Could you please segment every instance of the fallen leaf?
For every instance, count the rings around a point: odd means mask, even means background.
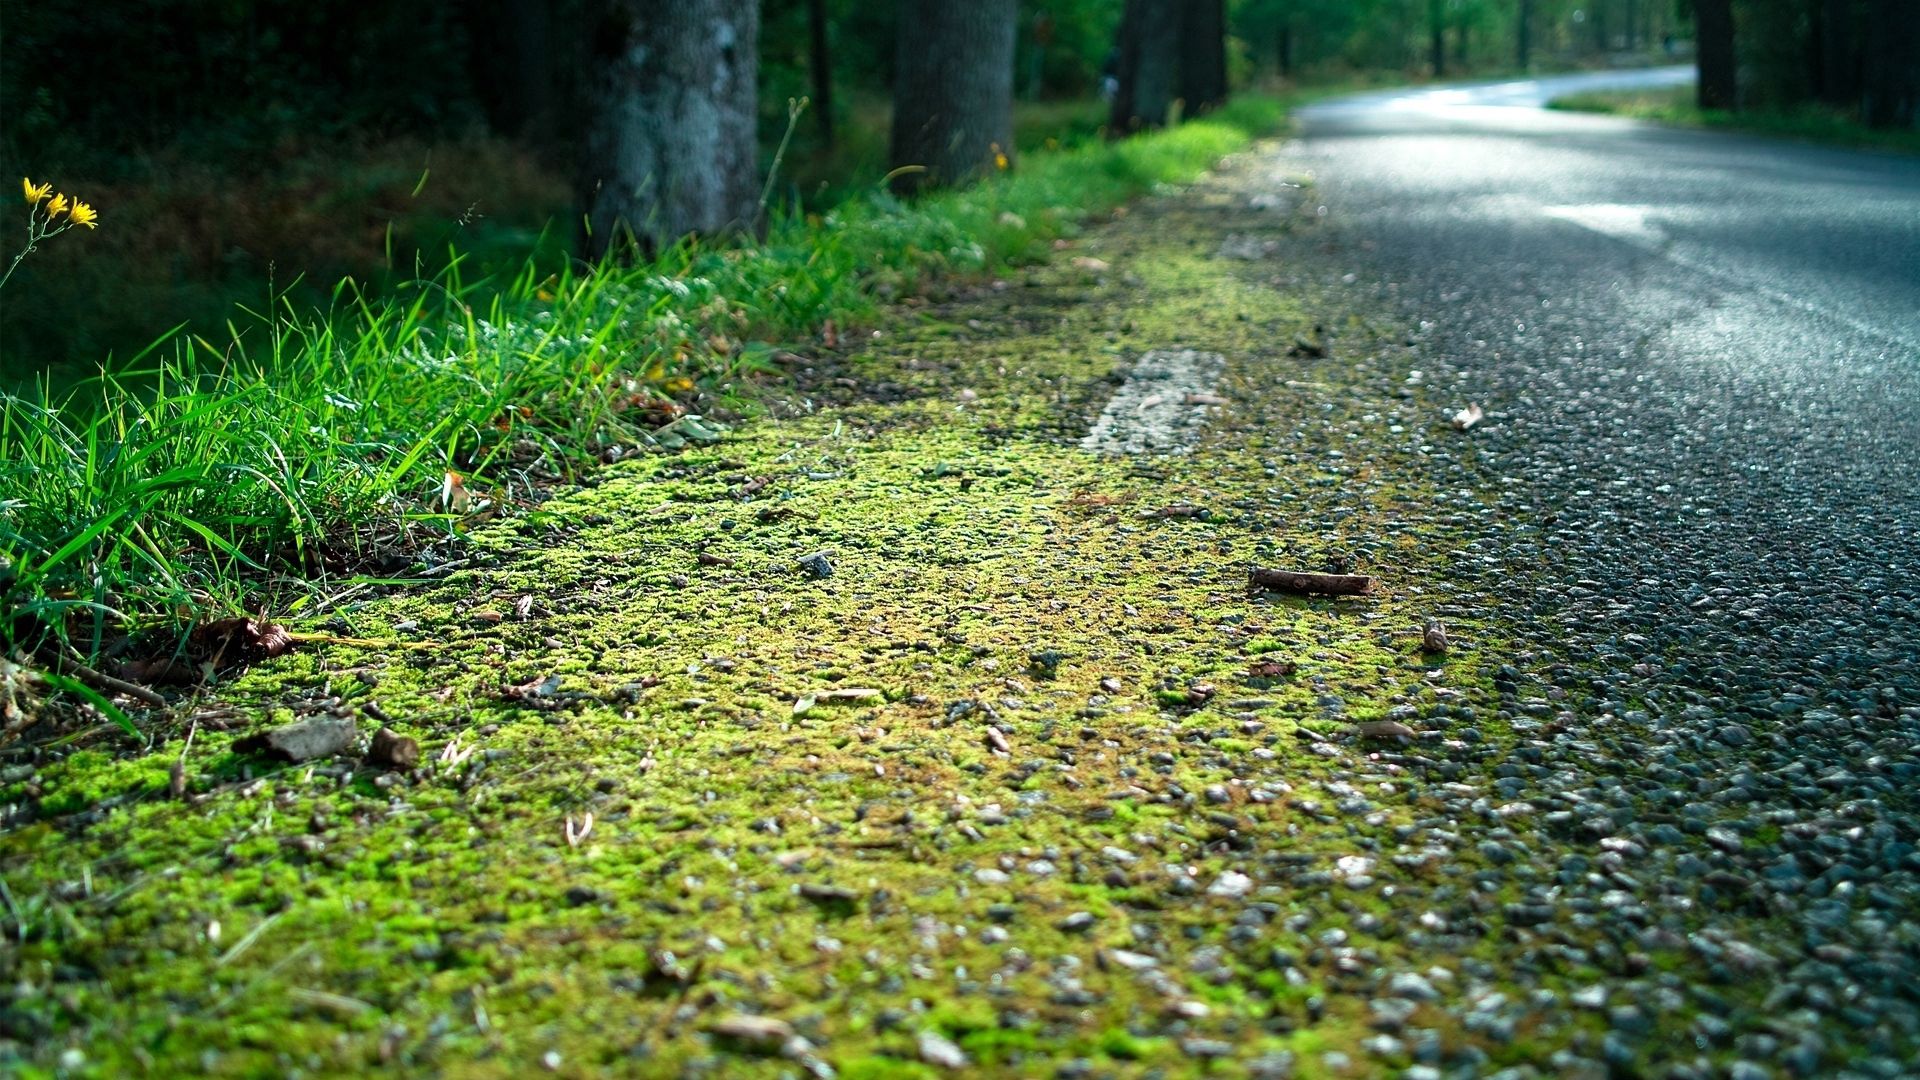
[[[1296,669],[1296,665],[1290,661],[1259,660],[1250,664],[1248,671],[1249,676],[1253,678],[1277,678],[1292,675]]]
[[[1467,431],[1481,421],[1484,417],[1484,413],[1481,407],[1471,402],[1469,405],[1455,413],[1450,421],[1457,431]]]
[[[534,601],[534,597],[530,594],[519,597],[515,602],[514,607],[516,619],[520,621],[526,621],[530,616]]]
[[[256,753],[296,763],[346,752],[353,746],[357,736],[357,726],[352,717],[327,714],[312,717],[246,736],[234,744],[234,749],[241,753]]]
[[[522,684],[501,686],[502,696],[512,700],[531,702],[537,702],[553,698],[562,684],[562,676],[556,673],[542,678],[534,679]]]
[[[1075,268],[1095,273],[1105,272],[1110,269],[1110,264],[1104,260],[1088,256],[1076,256],[1070,261]]]
[[[386,727],[382,727],[376,733],[372,741],[367,758],[370,763],[404,771],[412,769],[418,764],[420,753],[417,741],[409,737],[403,736]]]
[[[1422,631],[1422,651],[1429,653],[1444,653],[1448,648],[1449,643],[1447,631],[1443,623],[1434,619],[1428,619]]]
[[[1011,746],[1005,735],[999,728],[990,725],[985,728],[986,739],[992,750],[998,754],[1011,755]]]
[[[500,612],[488,609],[471,612],[470,618],[477,623],[488,624],[497,624],[504,621],[504,615]]]
[[[444,473],[443,483],[439,493],[439,500],[443,509],[452,514],[466,514],[471,506],[471,495],[465,484],[464,478],[456,472],[448,471]]]

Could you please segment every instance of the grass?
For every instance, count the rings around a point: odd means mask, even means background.
[[[1871,129],[1838,110],[1810,104],[1790,111],[1745,111],[1703,110],[1696,105],[1692,86],[1635,91],[1598,91],[1571,95],[1553,100],[1548,107],[1561,110],[1610,114],[1688,127],[1750,133],[1840,146],[1920,153],[1920,132]]]
[[[683,244],[640,266],[469,279],[458,254],[438,273],[376,299],[343,281],[325,312],[305,313],[283,295],[229,325],[227,335],[165,337],[129,366],[61,390],[44,381],[34,392],[0,399],[0,646],[32,649],[57,640],[90,657],[129,632],[182,627],[213,614],[295,613],[319,590],[352,587],[341,576],[390,564],[479,517],[530,506],[538,489],[630,452],[713,440],[712,413],[739,408],[755,379],[778,370],[773,343],[813,342],[939,274],[976,274],[1042,259],[1086,218],[1163,183],[1187,180],[1284,118],[1282,101],[1248,97],[1209,117],[1151,137],[1030,154],[1015,172],[971,188],[904,204],[874,187],[825,214],[781,218],[761,243]]]

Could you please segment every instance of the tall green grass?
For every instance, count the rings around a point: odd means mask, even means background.
[[[882,298],[909,293],[932,275],[972,274],[1045,258],[1053,239],[1157,184],[1186,180],[1284,119],[1283,102],[1249,97],[1201,120],[1143,138],[1026,155],[1017,171],[966,189],[902,203],[877,186],[821,216],[776,218],[762,242],[686,243],[641,266],[524,271],[509,280],[463,280],[461,263],[374,303],[343,281],[325,312],[300,312],[287,300],[243,315],[224,338],[167,337],[129,368],[64,389],[0,398],[0,646],[32,650],[58,641],[90,656],[123,634],[225,614],[298,611],[321,583],[401,559],[487,505],[509,511],[530,486],[567,477],[629,451],[714,438],[713,426],[667,402],[741,399],[755,378],[775,372],[771,344],[812,338],[827,320],[861,321]]]

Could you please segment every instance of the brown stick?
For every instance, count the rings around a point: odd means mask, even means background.
[[[1261,568],[1252,568],[1250,572],[1250,582],[1254,587],[1302,594],[1357,595],[1368,593],[1374,584],[1375,578],[1365,575],[1332,574]]]
[[[156,692],[146,687],[101,673],[82,663],[50,650],[43,655],[62,674],[69,675],[92,685],[97,689],[107,690],[132,697],[156,708],[166,707],[166,699]]]

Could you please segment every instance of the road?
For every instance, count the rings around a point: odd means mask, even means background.
[[[1488,409],[1473,465],[1496,495],[1479,506],[1488,524],[1456,569],[1488,585],[1557,675],[1579,733],[1598,749],[1593,771],[1635,792],[1639,831],[1673,811],[1688,831],[1727,822],[1732,878],[1780,922],[1775,944],[1801,961],[1771,1004],[1806,1006],[1804,1030],[1869,1074],[1888,1072],[1895,1031],[1913,1032],[1914,934],[1882,936],[1899,954],[1858,984],[1864,1004],[1850,1013],[1820,984],[1821,957],[1853,956],[1916,912],[1916,739],[1920,728],[1920,159],[1548,111],[1540,103],[1602,75],[1357,96],[1308,108],[1275,174],[1311,172],[1312,249],[1296,253],[1320,274],[1392,305],[1418,326],[1424,378]]]

